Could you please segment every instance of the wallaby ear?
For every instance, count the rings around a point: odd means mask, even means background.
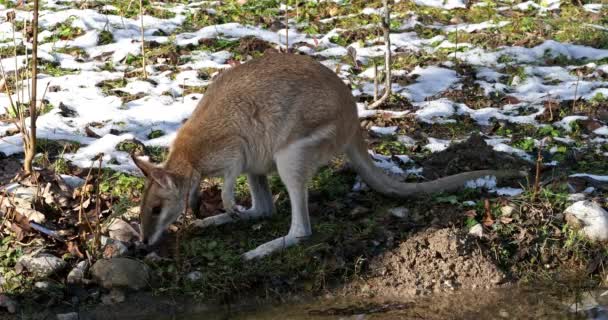
[[[165,170],[165,169],[156,167],[158,168],[153,169],[149,177],[151,179],[164,189],[170,190],[175,188],[175,184],[173,178],[170,173]]]
[[[171,174],[162,168],[157,166],[152,163],[145,160],[139,158],[132,154],[131,156],[133,160],[136,165],[143,173],[147,178],[152,180],[160,186],[165,189],[171,189],[175,188],[175,184],[171,175]]]
[[[152,172],[156,167],[155,165],[145,160],[138,158],[135,154],[131,153],[131,157],[136,166],[139,168],[146,177],[150,177],[150,176]]]

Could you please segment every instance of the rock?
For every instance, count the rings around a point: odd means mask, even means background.
[[[13,204],[19,207],[31,208],[32,204],[36,199],[39,192],[36,187],[30,187],[21,185],[17,183],[13,183],[0,188],[0,191],[6,192],[10,197]]]
[[[484,235],[483,229],[482,225],[478,223],[479,224],[476,224],[472,227],[469,230],[469,234],[475,236],[479,238],[482,238]]]
[[[47,277],[60,271],[67,267],[67,263],[63,260],[50,254],[46,253],[39,253],[34,255],[27,255],[20,258],[17,264],[16,268],[18,269],[23,268],[38,277]]]
[[[569,194],[567,198],[568,201],[572,201],[574,202],[579,201],[583,201],[586,199],[586,195],[583,193],[572,193],[574,194]]]
[[[126,244],[120,241],[116,240],[103,236],[102,236],[100,241],[103,248],[103,257],[106,259],[121,257],[127,255],[129,250]]]
[[[123,302],[125,301],[125,295],[123,291],[118,289],[112,289],[108,294],[101,296],[101,300],[103,304],[110,305]]]
[[[151,252],[145,256],[144,261],[150,262],[157,263],[168,260],[168,259],[160,257],[156,252]]]
[[[148,286],[148,283],[150,279],[150,270],[147,265],[139,261],[126,258],[99,259],[92,267],[91,270],[92,277],[97,283],[105,288],[110,289],[116,287],[125,287],[134,290],[140,290]]]
[[[388,210],[391,215],[398,218],[402,219],[407,217],[409,214],[409,209],[404,207],[395,207],[397,208],[392,208]]]
[[[514,206],[510,204],[502,207],[500,208],[502,216],[510,216],[515,212],[517,208]]]
[[[361,206],[357,206],[350,211],[350,216],[353,218],[357,218],[364,215],[368,214],[371,210],[368,208]]]
[[[39,282],[35,282],[34,286],[38,289],[44,290],[48,290],[51,286],[52,285],[48,282],[46,281],[37,281]]]
[[[108,227],[107,226],[110,238],[124,242],[130,242],[139,239],[139,233],[128,223],[120,219],[114,219]]]
[[[79,314],[76,312],[69,312],[71,313],[57,314],[56,316],[57,320],[78,320],[79,318]]]
[[[17,210],[21,215],[25,216],[28,220],[28,221],[32,221],[41,224],[46,221],[45,220],[45,215],[39,211],[32,209],[19,207]]]
[[[591,201],[578,201],[571,205],[564,211],[567,221],[572,221],[574,216],[579,221],[579,225],[582,226],[582,233],[591,240],[596,240],[603,241],[608,240],[608,212],[595,202]],[[574,225],[577,225],[573,222],[570,222]]]
[[[202,272],[198,271],[192,271],[194,272],[190,272],[186,277],[189,281],[194,282],[198,281],[198,280],[202,279],[203,275]]]
[[[132,207],[126,210],[126,212],[121,216],[125,219],[129,221],[131,220],[138,219],[140,215],[140,207],[138,206],[134,207]]]
[[[64,174],[60,175],[61,179],[65,182],[66,186],[67,184],[70,188],[75,189],[80,187],[85,184],[85,180],[79,177],[70,175],[62,175]]]
[[[87,260],[86,260],[79,262],[69,273],[67,277],[67,283],[72,284],[78,284],[83,282],[86,273],[89,266],[89,264]]]
[[[0,294],[0,308],[5,308],[8,312],[12,314],[16,312],[17,310],[17,303],[6,295]]]

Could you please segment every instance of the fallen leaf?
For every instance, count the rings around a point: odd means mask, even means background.
[[[77,256],[82,259],[83,257],[84,259],[84,254],[80,251],[78,246],[75,241],[68,241],[67,244],[67,251],[73,255]]]
[[[508,224],[512,222],[513,220],[513,218],[506,216],[501,216],[499,219],[502,224]]]
[[[482,220],[482,224],[487,227],[492,226],[494,223],[495,222],[492,216],[491,207],[489,199],[485,199],[484,204],[485,209],[484,216]]]
[[[465,212],[464,215],[471,218],[475,218],[477,215],[477,214],[476,210],[469,210]]]

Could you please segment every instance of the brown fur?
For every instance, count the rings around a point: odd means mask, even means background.
[[[191,117],[180,129],[170,151],[168,159],[161,169],[136,158],[137,164],[153,183],[149,183],[142,204],[142,222],[144,238],[153,236],[159,227],[164,227],[175,220],[184,209],[184,199],[189,193],[192,205],[196,205],[197,187],[201,177],[225,176],[223,198],[226,209],[230,211],[235,205],[232,193],[233,181],[241,173],[248,173],[251,184],[254,198],[265,212],[253,212],[250,218],[271,213],[265,175],[275,167],[288,189],[292,203],[292,228],[283,241],[292,235],[303,237],[310,235],[310,224],[308,218],[306,184],[318,168],[338,154],[346,153],[356,170],[371,187],[387,195],[402,196],[455,190],[463,187],[465,181],[488,175],[507,176],[520,175],[516,172],[477,171],[461,174],[425,183],[411,184],[400,183],[387,176],[372,163],[360,131],[356,105],[350,90],[335,73],[307,56],[287,54],[267,54],[261,58],[255,59],[221,73],[210,86]],[[152,207],[161,205],[168,212],[166,224],[151,218]],[[231,218],[226,216],[209,224],[227,223]],[[277,249],[273,247],[249,257],[261,256]]]

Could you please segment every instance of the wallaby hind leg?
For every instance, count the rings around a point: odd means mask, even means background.
[[[263,244],[252,250],[244,254],[243,258],[247,260],[259,258],[294,245],[300,242],[312,234],[311,226],[308,209],[308,198],[307,183],[315,172],[318,167],[319,158],[315,157],[313,150],[315,148],[304,148],[290,147],[285,150],[278,153],[275,158],[278,172],[288,192],[291,204],[291,226],[287,235]]]

